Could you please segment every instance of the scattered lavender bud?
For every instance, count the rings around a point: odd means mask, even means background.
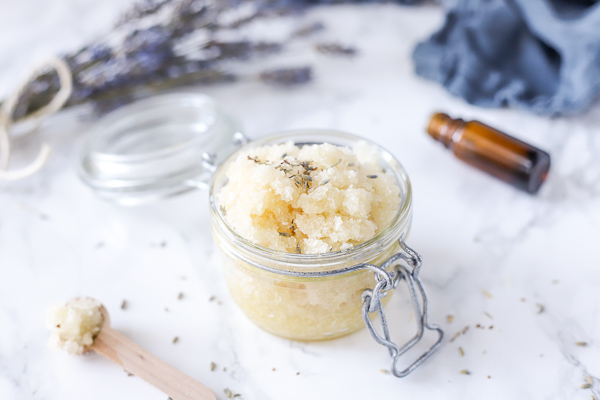
[[[354,56],[358,53],[356,48],[342,45],[337,43],[319,43],[315,45],[315,50],[320,53],[337,56],[341,56],[350,57]]]
[[[285,68],[266,71],[260,74],[260,80],[266,83],[278,86],[293,86],[308,83],[312,78],[312,69],[309,67],[300,67],[296,68]]]
[[[308,36],[323,30],[325,29],[325,26],[320,22],[315,22],[308,25],[303,26],[296,30],[292,35],[296,37],[303,37]]]

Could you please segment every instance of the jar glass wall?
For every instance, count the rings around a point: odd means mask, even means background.
[[[325,130],[303,130],[274,135],[254,141],[239,149],[220,166],[214,175],[210,193],[211,209],[211,227],[217,246],[221,250],[225,276],[233,298],[251,320],[262,328],[276,335],[295,340],[317,340],[330,339],[351,333],[363,327],[361,295],[364,289],[373,288],[376,282],[373,273],[365,269],[333,275],[329,274],[363,263],[380,264],[398,251],[398,239],[406,236],[410,227],[412,212],[412,202],[410,182],[405,170],[391,154],[376,145],[369,143],[378,154],[381,168],[393,177],[400,189],[399,210],[392,222],[371,239],[350,249],[325,254],[301,254],[278,252],[255,244],[237,234],[226,221],[218,202],[218,193],[227,182],[226,171],[230,163],[241,153],[248,152],[250,148],[292,141],[297,145],[327,143],[350,147],[366,139],[343,133]],[[289,273],[300,275],[308,273],[312,276],[289,276]],[[326,276],[318,275],[327,272]]]

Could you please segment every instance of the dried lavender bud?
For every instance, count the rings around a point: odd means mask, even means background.
[[[143,0],[133,4],[131,9],[125,12],[119,19],[115,25],[116,28],[124,24],[133,19],[139,19],[144,17],[150,15],[154,14],[160,10],[162,6],[166,5],[168,2],[168,0]]]
[[[315,49],[319,52],[325,54],[337,56],[342,56],[351,57],[357,55],[357,50],[353,47],[344,46],[340,44],[334,43],[320,43],[315,45]]]
[[[293,86],[308,83],[312,78],[312,69],[309,67],[300,67],[296,68],[285,68],[266,71],[260,74],[260,80],[266,83],[279,86]]]
[[[325,29],[325,26],[320,22],[315,22],[308,25],[304,26],[303,26],[296,30],[292,35],[295,37],[303,37],[308,36],[323,30]]]
[[[537,314],[540,314],[544,312],[545,311],[545,307],[544,305],[540,303],[536,303],[536,305],[538,308]]]

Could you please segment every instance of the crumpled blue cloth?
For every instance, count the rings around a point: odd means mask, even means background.
[[[455,6],[448,10],[443,27],[428,40],[418,45],[413,54],[417,74],[440,83],[452,93],[473,104],[486,107],[513,106],[546,115],[568,114],[586,109],[600,94],[600,2],[596,0],[459,0]]]

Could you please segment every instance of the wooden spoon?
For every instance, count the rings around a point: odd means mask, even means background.
[[[110,326],[109,314],[103,305],[100,310],[104,319],[101,330],[88,350],[93,350],[113,361],[129,372],[143,379],[157,388],[164,392],[174,400],[216,400],[216,396],[212,390],[181,372],[114,330]]]

